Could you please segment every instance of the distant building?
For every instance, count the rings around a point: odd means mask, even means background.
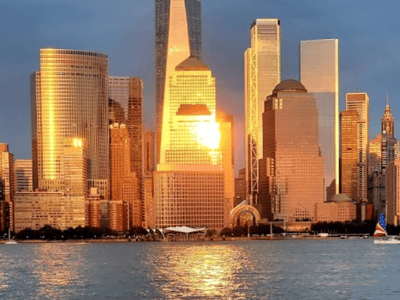
[[[235,207],[246,199],[246,194],[247,196],[246,189],[246,170],[245,168],[239,170],[239,177],[237,178],[235,178],[235,196],[234,207]]]
[[[8,144],[0,143],[0,231],[5,231],[9,228],[14,231],[14,195],[15,191],[14,168],[14,158],[13,154],[9,152]]]
[[[387,209],[387,223],[395,226],[399,225],[400,215],[400,159],[396,159],[394,162],[390,162],[387,167],[387,170],[385,178],[385,193]]]
[[[180,226],[222,228],[229,225],[229,214],[232,208],[234,195],[234,172],[232,164],[232,140],[231,131],[232,125],[228,122],[217,122],[216,109],[216,96],[215,79],[207,66],[194,57],[190,57],[176,67],[175,71],[169,81],[169,86],[164,103],[164,111],[160,161],[154,174],[155,222],[157,228]]]
[[[245,51],[244,58],[244,65],[245,80],[244,84],[245,96],[245,126],[246,172],[246,180],[249,205],[259,205],[259,182],[260,176],[258,166],[258,162],[263,156],[263,120],[262,115],[264,111],[264,104],[266,97],[272,93],[274,88],[281,80],[281,32],[279,19],[257,19],[251,24],[250,35],[251,46]]]
[[[100,201],[101,197],[96,188],[92,188],[89,195],[88,195],[86,199],[85,216],[85,226],[92,227],[100,228]]]
[[[29,228],[37,230],[47,225],[63,230],[65,230],[71,227],[85,226],[85,195],[77,196],[67,195],[61,192],[18,192],[15,197],[15,231],[18,232],[24,229]]]
[[[367,93],[361,92],[357,92],[353,93],[346,93],[346,111],[352,110],[357,111],[358,115],[359,136],[358,141],[358,150],[359,154],[358,163],[358,171],[359,175],[358,184],[358,194],[357,199],[359,202],[366,203],[368,202],[367,197],[367,190],[368,153],[367,151],[369,139],[369,98]]]
[[[358,121],[359,117],[357,111],[353,110],[341,112],[340,118],[341,124],[341,178],[340,182],[341,188],[341,193],[347,195],[352,199],[358,201],[359,199],[359,129],[359,125]]]
[[[352,221],[356,220],[357,216],[357,206],[355,202],[351,198],[344,194],[339,194],[332,197],[329,201],[322,203],[318,203],[316,206],[316,216],[315,218],[316,222],[343,222]]]
[[[320,39],[318,40],[306,40],[300,42],[300,80],[307,89],[309,93],[313,93],[316,100],[319,117],[319,141],[324,162],[325,185],[327,189],[333,183],[334,187],[333,191],[336,195],[339,191],[339,118],[339,43],[338,39]]]
[[[269,220],[302,221],[314,220],[315,214],[315,205],[324,203],[324,179],[323,158],[320,153],[318,129],[318,111],[315,99],[300,82],[293,80],[285,80],[276,86],[273,92],[265,102],[265,110],[263,116],[263,130],[264,134],[263,149],[263,158],[260,162],[260,209],[261,217]]]
[[[32,160],[30,159],[17,159],[14,164],[14,168],[15,170],[14,174],[15,182],[15,188],[16,192],[27,191],[33,191],[33,181],[32,164]]]

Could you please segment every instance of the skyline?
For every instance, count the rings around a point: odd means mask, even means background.
[[[282,79],[299,79],[299,40],[334,38],[339,38],[340,89],[340,111],[344,110],[345,94],[358,89],[368,93],[371,99],[370,138],[380,131],[380,119],[384,111],[386,102],[386,91],[389,90],[390,103],[395,119],[400,108],[396,103],[400,90],[393,73],[400,68],[400,57],[394,57],[399,41],[394,39],[390,32],[397,27],[390,15],[395,11],[395,7],[385,9],[378,4],[366,3],[361,11],[357,5],[360,1],[348,4],[343,11],[343,0],[331,5],[306,1],[300,4],[284,1],[279,4],[259,3],[234,1],[220,1],[216,3],[205,0],[202,4],[202,18],[203,60],[210,68],[217,79],[217,103],[221,108],[235,116],[236,148],[236,172],[244,166],[244,129],[243,52],[248,47],[250,38],[249,30],[254,18],[277,18],[281,20],[282,60]],[[15,3],[6,0],[0,4],[0,27],[3,31],[3,46],[0,50],[2,71],[0,77],[0,88],[2,92],[0,119],[0,141],[8,143],[16,158],[31,158],[29,75],[39,69],[39,49],[48,47],[94,51],[108,54],[110,75],[142,77],[144,84],[144,118],[146,126],[155,129],[155,102],[154,31],[155,21],[153,1],[121,1],[113,4],[98,0],[95,7],[90,3],[79,3],[75,1],[47,5],[50,1],[39,1],[32,3]]]

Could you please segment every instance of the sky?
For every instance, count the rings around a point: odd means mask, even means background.
[[[356,90],[367,92],[370,98],[370,138],[380,131],[380,120],[384,110],[388,91],[390,104],[398,127],[400,106],[398,102],[400,94],[400,21],[398,14],[400,3],[396,1],[340,0],[333,1],[305,0],[202,0],[202,31],[203,61],[210,67],[217,82],[217,105],[235,116],[235,143],[236,171],[244,167],[244,130],[243,53],[249,46],[249,32],[252,21],[257,18],[280,18],[281,24],[282,79],[299,79],[299,44],[300,40],[334,38],[339,38],[340,90],[340,110],[345,108],[345,94]],[[145,126],[155,129],[155,97],[154,38],[155,17],[153,0],[0,0],[0,143],[8,143],[15,158],[31,158],[30,101],[30,74],[39,69],[39,49],[48,47],[86,50],[102,52],[109,55],[109,75],[142,77],[144,84],[144,114]]]

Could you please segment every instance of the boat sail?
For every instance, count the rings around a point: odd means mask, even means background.
[[[375,239],[374,242],[376,244],[400,244],[400,240],[399,240],[394,237],[387,238],[386,223],[385,218],[383,213],[380,214],[379,220],[376,226],[376,228],[374,234],[374,238],[379,237],[385,237],[382,239]]]
[[[375,231],[373,236],[376,237],[388,236],[387,235],[386,228],[386,224],[384,215],[382,212],[379,218],[379,222],[378,220]]]

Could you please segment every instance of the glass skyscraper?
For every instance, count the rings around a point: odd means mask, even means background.
[[[164,96],[169,93],[166,90],[168,87],[167,81],[174,71],[176,66],[191,55],[201,61],[202,44],[201,39],[201,0],[155,0],[155,10],[156,16],[155,47],[156,51],[155,55],[156,65],[156,131],[157,163],[159,163],[160,155],[161,135],[163,118]]]
[[[250,32],[251,47],[246,50],[244,55],[245,77],[245,134],[246,156],[246,186],[249,204],[254,205],[258,205],[259,179],[259,171],[258,162],[263,156],[263,143],[262,114],[264,111],[264,103],[266,99],[272,92],[274,88],[281,80],[281,52],[280,29],[280,21],[277,19],[258,19],[253,22]]]
[[[40,70],[31,75],[32,140],[34,188],[42,188],[50,190],[62,190],[63,180],[61,161],[66,139],[73,138],[81,138],[87,141],[88,180],[108,180],[109,176],[108,120],[108,56],[104,54],[86,51],[57,49],[40,49]]]
[[[326,188],[330,187],[327,192],[327,201],[335,194],[339,193],[339,70],[338,39],[323,39],[321,40],[308,40],[300,42],[300,80],[309,92],[314,94],[316,101],[319,114],[319,141],[324,162],[325,184]]]

